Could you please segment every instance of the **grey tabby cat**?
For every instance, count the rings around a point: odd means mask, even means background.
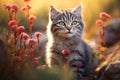
[[[56,10],[53,6],[51,6],[49,18],[49,23],[47,27],[47,33],[48,41],[46,49],[46,61],[49,67],[51,67],[52,62],[53,58],[58,57],[55,59],[57,59],[63,63],[65,62],[64,58],[61,54],[61,51],[65,49],[71,50],[70,51],[70,53],[68,57],[68,61],[67,63],[71,68],[76,75],[75,76],[76,78],[80,77],[87,76],[90,74],[91,62],[92,49],[83,41],[81,37],[84,30],[84,24],[81,15],[81,6],[79,6],[76,8],[72,10],[68,10],[60,11]],[[78,70],[77,65],[81,64],[82,65]]]

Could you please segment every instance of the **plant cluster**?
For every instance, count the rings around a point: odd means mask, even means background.
[[[4,4],[4,8],[9,12],[9,16],[8,25],[7,29],[5,33],[6,36],[3,41],[7,47],[9,58],[9,63],[7,67],[7,68],[10,67],[14,68],[20,71],[23,71],[27,69],[31,70],[35,69],[40,66],[40,56],[36,56],[35,53],[35,49],[36,47],[39,51],[40,49],[40,38],[42,34],[40,32],[36,32],[33,34],[32,28],[36,19],[36,16],[32,15],[30,12],[31,8],[32,8],[29,4],[30,0],[25,0],[23,1],[27,4],[21,8],[16,4]],[[108,14],[104,12],[101,12],[100,15],[100,19],[96,21],[96,24],[100,26],[101,28],[99,32],[98,45],[95,50],[95,55],[97,55],[99,59],[100,63],[100,64],[105,60],[105,56],[104,53],[107,49],[108,48],[104,47],[105,43],[104,42],[104,38],[105,24],[108,19],[110,19],[111,16]],[[29,22],[29,34],[25,32],[26,28],[22,25],[19,25],[19,21],[20,22],[17,18],[17,14],[20,9],[21,11],[26,13],[26,16]],[[61,51],[62,56],[64,57],[64,61],[66,61],[68,60],[68,57],[70,53],[70,50],[66,49],[65,49]],[[66,62],[65,62],[63,66],[64,71],[66,74],[67,67]],[[82,65],[83,64],[79,64],[75,65],[77,68],[78,70]],[[34,40],[33,35],[37,37]]]
[[[5,34],[6,36],[4,41],[7,46],[9,56],[10,60],[10,62],[13,66],[13,64],[17,64],[16,68],[17,67],[19,67],[21,70],[24,66],[25,70],[27,67],[33,68],[39,65],[40,65],[40,64],[39,60],[40,56],[36,56],[34,52],[35,52],[35,48],[39,48],[37,49],[40,50],[40,38],[42,34],[40,32],[36,32],[33,34],[32,28],[34,23],[36,19],[36,16],[35,16],[30,13],[30,9],[32,8],[29,4],[30,0],[25,0],[23,1],[27,4],[26,5],[20,8],[17,4],[4,4],[4,8],[9,12],[9,15],[8,26]],[[29,22],[29,29],[28,27],[29,31],[29,34],[25,32],[25,30],[26,28],[22,25],[19,26],[19,22],[20,22],[17,18],[17,14],[19,10],[22,12],[26,12],[27,16],[26,16]],[[36,38],[33,38],[33,36],[36,36]]]

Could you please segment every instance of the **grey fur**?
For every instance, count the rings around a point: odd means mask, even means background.
[[[71,52],[70,55],[68,57],[68,62],[67,62],[70,67],[71,67],[71,64],[74,64],[74,59],[75,60],[79,62],[84,63],[83,72],[81,73],[80,71],[80,74],[83,74],[82,76],[84,76],[85,75],[84,74],[89,75],[90,74],[91,62],[92,49],[83,41],[81,37],[84,30],[84,25],[81,15],[81,6],[78,6],[78,7],[71,11],[70,10],[60,11],[56,10],[55,8],[51,7],[50,14],[50,18],[49,23],[47,28],[48,44],[47,42],[46,53],[46,61],[49,67],[50,65],[51,67],[51,59],[54,55],[54,58],[57,54],[59,57],[57,57],[59,61],[60,59],[62,64],[63,63],[64,63],[63,57],[61,55],[61,51],[65,49],[71,50],[69,51]],[[76,65],[78,63],[76,62],[75,62]],[[74,56],[71,54],[75,54]],[[77,56],[79,57],[76,57]]]

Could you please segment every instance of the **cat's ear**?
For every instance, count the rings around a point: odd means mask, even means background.
[[[72,10],[72,14],[73,13],[78,16],[81,16],[82,10],[82,8],[80,4],[79,6]]]
[[[56,16],[57,16],[61,13],[60,12],[56,10],[53,6],[50,6],[50,17],[52,21]]]

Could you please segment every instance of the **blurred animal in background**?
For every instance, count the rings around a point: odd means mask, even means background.
[[[115,44],[120,41],[120,19],[115,19],[113,20],[106,25],[105,28],[105,32],[104,39],[105,45],[106,47],[110,47],[114,45]]]

